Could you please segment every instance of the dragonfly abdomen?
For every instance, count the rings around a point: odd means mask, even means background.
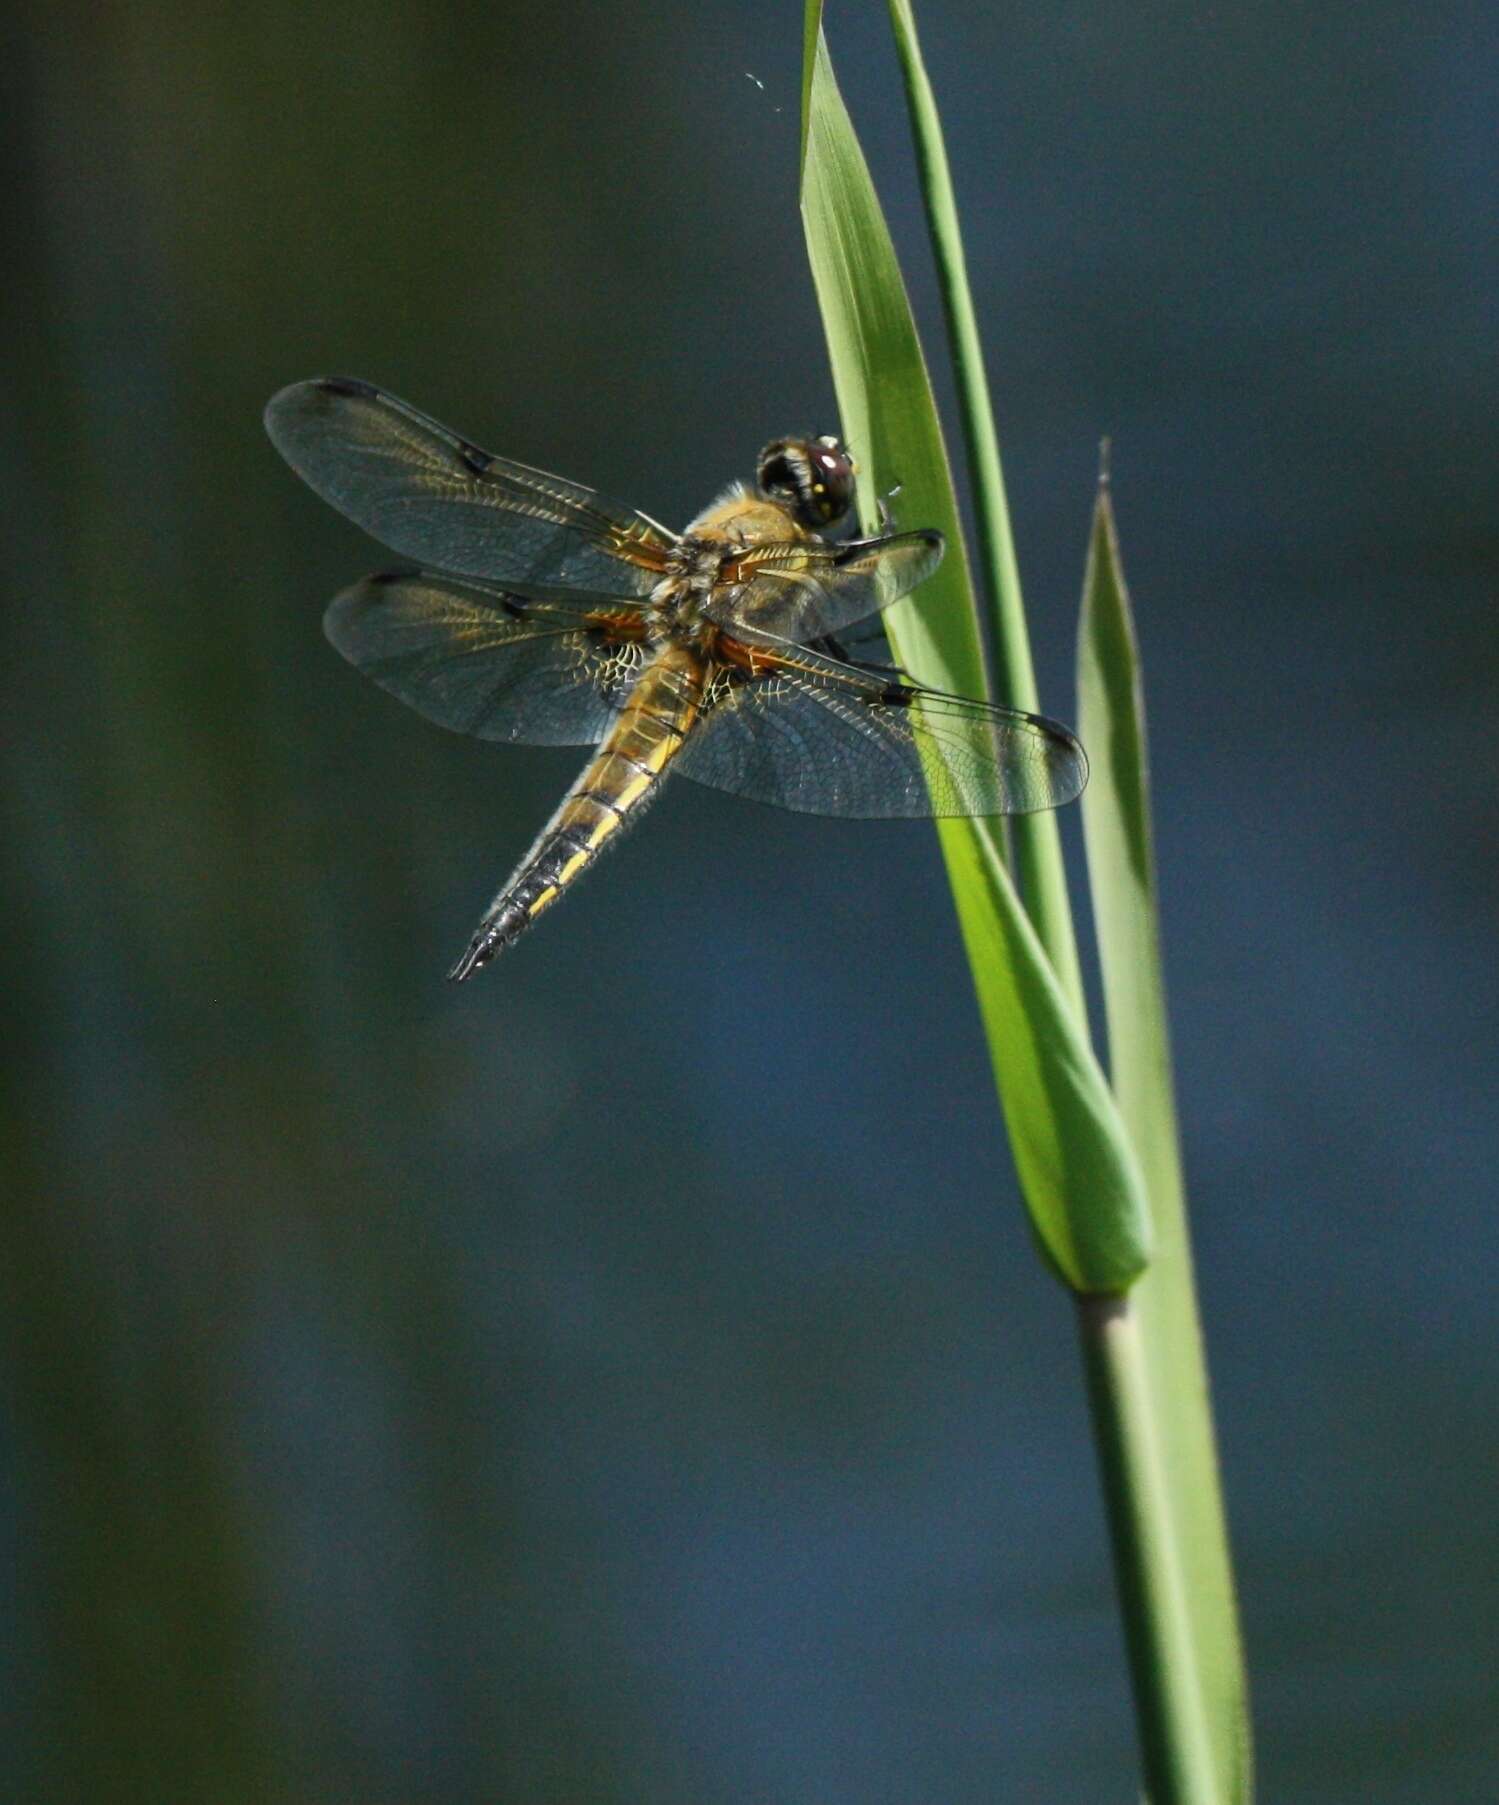
[[[448,975],[456,981],[466,979],[516,940],[638,815],[653,795],[700,713],[704,684],[700,660],[684,646],[668,645],[644,668],[615,724],[507,884],[494,899],[464,953]]]

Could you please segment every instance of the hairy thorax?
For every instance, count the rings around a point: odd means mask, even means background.
[[[811,539],[816,536],[801,526],[788,508],[736,483],[691,522],[666,559],[666,571],[650,595],[651,638],[684,641],[704,652],[711,652],[720,631],[704,612],[710,597],[717,596],[721,618],[724,604],[732,605],[736,587],[731,574],[738,555],[752,545]]]

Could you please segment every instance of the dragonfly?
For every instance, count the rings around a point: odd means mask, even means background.
[[[835,436],[775,439],[760,453],[755,483],[732,483],[679,533],[586,487],[490,453],[364,380],[323,377],[283,388],[266,407],[266,429],[281,455],[318,495],[415,567],[381,571],[342,591],[327,608],[324,628],[335,649],[373,681],[438,725],[496,743],[594,747],[587,765],[488,908],[449,977],[465,981],[507,948],[636,820],[670,774],[800,813],[865,819],[1009,815],[1056,808],[1081,794],[1089,770],[1082,746],[1065,726],[1036,715],[919,686],[897,667],[852,656],[840,637],[916,589],[939,565],[945,545],[940,531],[882,531],[873,537],[832,537],[855,498],[856,464]]]

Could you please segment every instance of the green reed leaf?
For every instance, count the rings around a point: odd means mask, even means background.
[[[1156,1473],[1160,1515],[1170,1530],[1157,1539],[1173,1570],[1170,1589],[1179,1602],[1181,1656],[1172,1663],[1171,1684],[1196,1688],[1189,1716],[1204,1726],[1201,1765],[1209,1773],[1209,1798],[1242,1805],[1251,1792],[1247,1690],[1191,1267],[1168,1034],[1149,801],[1145,713],[1136,633],[1120,558],[1107,479],[1100,482],[1085,577],[1078,654],[1078,725],[1092,756],[1092,779],[1082,802],[1090,888],[1103,978],[1112,1084],[1148,1185],[1156,1236],[1154,1262],[1129,1296],[1141,1351],[1150,1431],[1147,1451]]]
[[[811,264],[827,337],[844,433],[860,463],[860,509],[866,530],[877,525],[879,496],[893,493],[903,523],[942,529],[949,547],[939,572],[884,616],[896,656],[919,682],[975,696],[986,693],[970,576],[950,473],[927,371],[887,227],[820,33],[820,6],[813,0],[807,12],[808,64],[804,83],[802,210]],[[944,821],[938,825],[1020,1179],[1036,1234],[1052,1266],[1069,1285],[1086,1292],[1123,1290],[1140,1274],[1149,1255],[1149,1221],[1140,1174],[1119,1112],[1074,1007],[1060,984],[1010,879],[996,822]]]

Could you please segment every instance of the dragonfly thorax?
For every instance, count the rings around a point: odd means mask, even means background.
[[[667,559],[666,572],[651,592],[649,608],[656,637],[706,645],[719,631],[706,612],[711,599],[733,593],[732,579],[725,575],[734,562],[734,548],[720,541],[688,532],[676,543]]]

